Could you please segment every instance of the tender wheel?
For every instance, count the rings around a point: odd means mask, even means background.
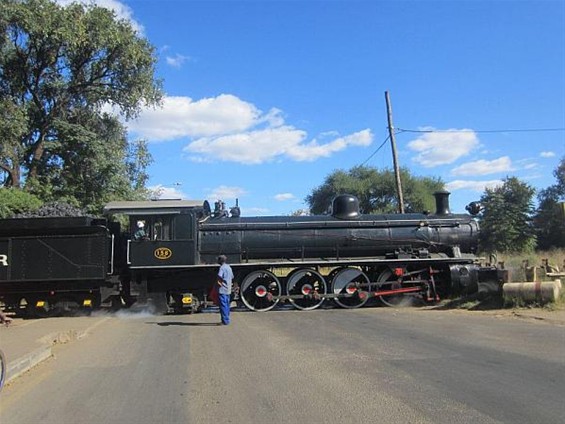
[[[42,306],[37,306],[38,300],[32,297],[27,305],[27,312],[28,316],[32,317],[41,318],[46,318],[52,316],[53,312],[53,308],[51,304],[47,300],[41,301],[43,302]]]
[[[254,311],[267,311],[275,307],[280,299],[273,299],[273,296],[281,296],[281,286],[277,277],[269,271],[253,271],[245,277],[240,286],[240,295],[241,299],[247,308]]]
[[[332,290],[334,294],[341,294],[347,296],[334,298],[335,302],[341,307],[351,309],[363,306],[367,301],[369,297],[367,291],[370,285],[370,281],[366,274],[356,268],[344,268],[337,272],[332,281]]]
[[[305,297],[301,298],[290,298],[289,300],[292,305],[301,310],[311,310],[320,306],[324,300],[324,296],[327,292],[327,287],[324,279],[322,275],[315,271],[310,269],[298,269],[291,274],[288,278],[286,287],[288,295],[301,295]]]
[[[77,300],[69,297],[64,297],[56,300],[51,311],[50,312],[50,316],[73,316],[77,314],[80,309],[80,305]]]
[[[187,313],[190,314],[199,312],[202,308],[200,299],[198,297],[194,296],[192,301],[192,305],[191,308],[188,309]]]

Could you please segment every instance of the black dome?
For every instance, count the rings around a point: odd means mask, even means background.
[[[359,201],[355,196],[347,194],[339,195],[335,197],[332,203],[332,216],[339,219],[355,219],[360,216],[359,207]]]

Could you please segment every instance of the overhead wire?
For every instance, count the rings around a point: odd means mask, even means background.
[[[358,166],[362,166],[364,165],[383,147],[390,138],[390,135],[386,137],[386,138],[376,150],[362,163]]]
[[[517,132],[554,132],[565,131],[565,128],[547,128],[525,129],[506,129],[484,130],[474,130],[470,129],[452,130],[453,129],[445,130],[439,130],[435,129],[427,130],[423,129],[419,130],[412,129],[396,128],[396,132],[399,133],[407,132],[410,133],[463,133],[467,132],[480,133],[494,133]]]
[[[482,130],[463,129],[459,130],[453,129],[446,130],[430,129],[431,130],[422,129],[418,130],[414,129],[409,129],[396,127],[394,130],[395,134],[406,133],[505,133],[514,132],[512,133],[521,132],[561,132],[565,131],[565,127],[549,128],[513,129],[504,129]],[[390,140],[390,134],[369,157],[358,166],[364,166],[374,155],[378,153],[383,146]]]

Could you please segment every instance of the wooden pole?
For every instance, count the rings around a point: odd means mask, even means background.
[[[387,110],[387,114],[389,135],[391,142],[393,158],[393,162],[396,181],[397,195],[398,199],[399,213],[405,213],[404,206],[402,188],[400,176],[400,172],[397,157],[395,138],[393,123],[392,118],[392,110],[390,101],[389,92],[385,90],[385,95]]]

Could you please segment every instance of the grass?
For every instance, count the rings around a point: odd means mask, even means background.
[[[537,302],[529,302],[527,303],[521,299],[507,299],[504,303],[503,307],[507,308],[518,309],[542,309],[548,311],[561,311],[565,310],[565,292],[561,292],[560,297],[554,302],[541,303]]]
[[[503,262],[505,268],[510,271],[510,282],[520,282],[531,281],[531,275],[527,275],[526,271],[526,267],[538,267],[537,272],[537,277],[543,281],[548,281],[556,278],[546,276],[546,270],[543,266],[545,260],[552,267],[557,269],[561,272],[565,272],[565,249],[554,249],[554,250],[520,254],[502,254],[498,256],[498,262]]]

